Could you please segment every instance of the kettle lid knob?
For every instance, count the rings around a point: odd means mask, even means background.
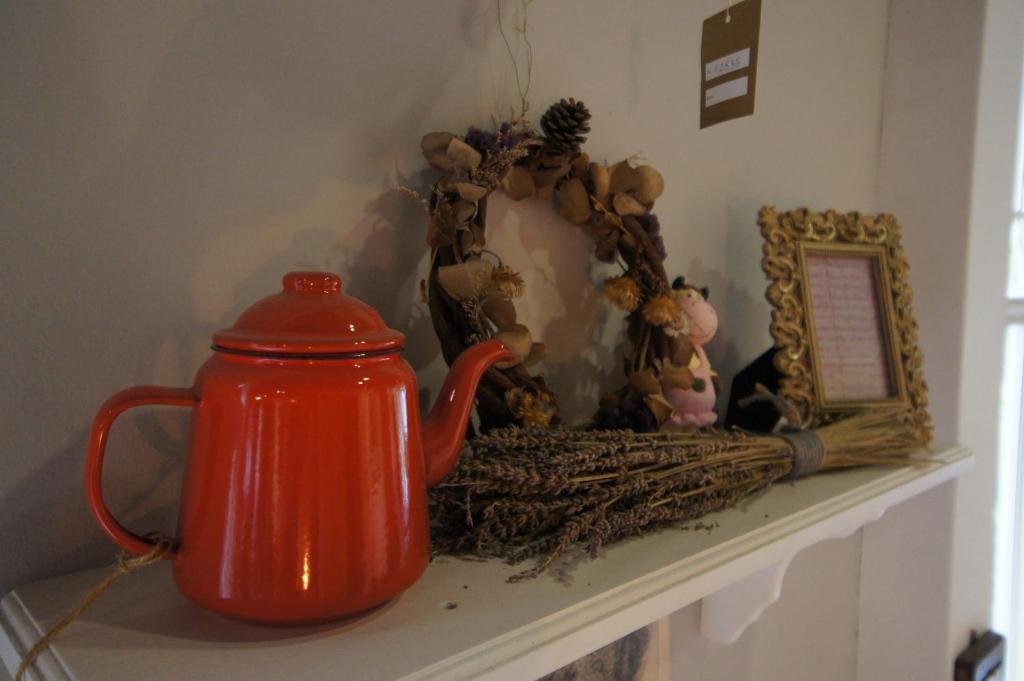
[[[336,295],[341,293],[341,280],[337,275],[327,272],[298,271],[285,274],[282,281],[284,291],[294,293],[330,295]]]
[[[376,310],[355,298],[343,294],[341,278],[331,272],[311,271],[295,271],[282,276],[283,290],[259,301],[245,310],[231,328],[217,332],[213,338],[214,348],[221,351],[240,351],[247,354],[302,355],[364,356],[370,353],[386,353],[400,349],[404,344],[404,335],[387,327]]]

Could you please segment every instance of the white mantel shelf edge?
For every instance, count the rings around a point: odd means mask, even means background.
[[[389,604],[365,616],[332,625],[277,629],[230,621],[191,605],[175,591],[167,565],[149,567],[124,579],[55,643],[54,652],[40,656],[37,678],[45,681],[146,679],[214,680],[292,678],[316,679],[350,678],[368,681],[519,681],[538,677],[685,606],[702,601],[701,624],[703,634],[720,643],[735,641],[780,595],[786,568],[796,554],[815,543],[848,535],[881,516],[889,508],[954,478],[971,466],[974,457],[962,446],[936,447],[931,464],[916,468],[851,470],[778,485],[736,508],[709,515],[713,530],[669,529],[609,547],[601,558],[573,565],[569,585],[550,575],[515,585],[504,580],[519,569],[493,561],[471,562],[445,558],[434,562],[417,585]],[[103,568],[20,587],[0,601],[0,657],[12,674],[23,652],[90,587],[108,572]],[[456,609],[443,609],[445,602],[459,603]]]

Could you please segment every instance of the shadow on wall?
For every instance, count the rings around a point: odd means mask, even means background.
[[[720,280],[718,295],[712,287],[712,294],[720,319],[722,338],[712,349],[711,359],[716,370],[724,377],[723,394],[719,396],[720,413],[724,416],[733,377],[754,359],[774,345],[769,330],[771,319],[771,307],[765,297],[768,281],[761,267],[763,241],[757,221],[759,210],[765,201],[764,197],[741,196],[729,200],[726,209],[726,244],[727,254],[724,278]],[[739,329],[746,330],[741,336]]]
[[[0,109],[0,187],[5,266],[0,272],[0,317],[16,332],[0,362],[8,389],[0,393],[0,428],[7,438],[0,466],[0,544],[9,554],[0,568],[0,594],[21,582],[108,562],[114,551],[87,513],[81,481],[86,433],[96,408],[115,391],[134,384],[187,385],[209,353],[209,334],[231,323],[246,306],[279,289],[281,274],[297,268],[326,268],[341,273],[347,291],[371,304],[410,340],[406,356],[420,375],[423,392],[438,388],[443,370],[427,311],[418,301],[417,282],[426,273],[425,220],[416,204],[390,190],[398,183],[426,189],[430,174],[402,174],[400,167],[423,168],[417,149],[421,135],[440,119],[454,130],[508,107],[480,87],[512,93],[507,66],[493,73],[493,53],[504,60],[490,3],[344,3],[310,0],[293,12],[272,0],[230,0],[114,8],[68,1],[3,5],[0,23],[0,77],[5,93]],[[596,406],[594,395],[622,385],[621,360],[625,344],[623,315],[598,300],[595,287],[613,270],[594,262],[588,238],[539,204],[516,207],[518,225],[496,249],[529,279],[528,325],[549,347],[548,375],[571,423],[588,417]],[[173,529],[189,419],[182,410],[157,409],[128,414],[114,427],[105,480],[109,506],[134,530]],[[721,315],[766,314],[749,296],[697,260],[682,275],[710,286]],[[726,317],[723,339],[709,349],[721,372],[755,355],[733,342]],[[742,222],[751,225],[756,205]]]
[[[488,249],[499,254],[504,262],[521,273],[526,283],[526,295],[516,301],[517,319],[530,328],[535,340],[545,343],[547,359],[536,367],[531,367],[531,373],[542,373],[557,398],[564,422],[572,425],[589,419],[597,409],[597,397],[625,384],[622,361],[626,349],[625,314],[600,298],[599,287],[604,278],[621,272],[620,267],[601,264],[593,257],[594,244],[585,231],[560,217],[552,201],[529,199],[516,202],[497,192],[488,199]]]
[[[327,228],[306,229],[295,233],[290,244],[235,286],[231,311],[224,315],[216,328],[231,326],[239,312],[263,297],[279,291],[281,275],[292,270],[320,270],[338,273],[342,279],[343,291],[374,307],[389,326],[401,330],[407,337],[407,346],[403,354],[416,370],[423,370],[439,352],[425,307],[418,306],[418,281],[426,272],[427,249],[425,243],[426,219],[418,206],[407,197],[392,189],[365,204],[365,216],[341,238],[338,233]]]
[[[284,271],[318,265],[342,272],[348,290],[380,310],[388,322],[411,337],[409,359],[420,370],[437,355],[429,322],[414,306],[423,249],[423,220],[414,204],[389,191],[366,203],[375,192],[352,179],[374,177],[378,187],[394,186],[395,149],[416,149],[423,113],[438,105],[449,81],[479,73],[480,22],[494,19],[471,3],[405,3],[398,7],[309,2],[301,12],[282,11],[279,2],[256,2],[213,2],[150,13],[128,9],[114,17],[76,3],[33,5],[5,12],[0,71],[9,94],[2,120],[12,143],[0,149],[4,195],[17,197],[0,210],[6,241],[3,314],[19,335],[1,367],[11,389],[2,398],[8,436],[0,494],[0,545],[11,552],[0,573],[0,594],[18,583],[109,561],[113,550],[86,512],[81,477],[87,428],[98,405],[117,389],[140,383],[187,384],[208,352],[209,335],[258,298],[277,290]],[[127,414],[113,432],[105,481],[109,505],[126,524],[139,531],[173,528],[188,419],[179,409]],[[442,49],[421,34],[424,26],[451,26],[446,44],[463,39],[463,49]],[[342,187],[335,203],[306,223],[307,207],[322,199],[325,187]],[[214,250],[220,267],[202,267]],[[111,43],[132,49],[108,52]]]
[[[687,269],[687,282],[699,287],[705,286],[709,287],[709,300],[719,317],[719,331],[705,348],[712,366],[722,379],[721,391],[717,396],[718,412],[724,419],[732,378],[757,356],[750,357],[743,339],[736,337],[735,329],[747,326],[741,321],[764,315],[766,303],[755,299],[733,282],[727,282],[722,272],[707,268],[700,258],[692,258]]]

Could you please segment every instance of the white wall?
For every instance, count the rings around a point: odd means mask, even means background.
[[[329,268],[341,273],[350,292],[377,306],[389,322],[409,335],[408,357],[428,392],[438,387],[443,369],[425,310],[416,300],[416,283],[425,271],[422,216],[391,189],[400,182],[423,188],[431,177],[417,151],[420,135],[434,129],[464,130],[517,103],[491,2],[279,3],[268,0],[164,3],[68,2],[3,4],[0,14],[0,236],[3,333],[0,474],[0,593],[16,584],[108,561],[114,551],[86,512],[80,481],[86,430],[95,407],[114,390],[136,383],[187,384],[207,353],[209,334],[228,324],[247,304],[277,288],[280,275],[291,268]],[[721,0],[624,2],[536,2],[531,11],[536,64],[531,98],[535,115],[560,96],[581,97],[594,113],[591,155],[614,161],[639,151],[665,174],[667,191],[657,208],[665,229],[670,271],[709,286],[723,325],[710,355],[727,377],[770,345],[756,214],[758,206],[899,210],[877,199],[889,6],[888,0],[764,0],[756,115],[697,131],[700,21],[723,7]],[[571,416],[584,417],[593,406],[593,391],[616,380],[617,355],[592,343],[619,339],[619,318],[595,300],[593,285],[606,271],[592,262],[585,238],[541,207],[498,203],[492,212],[492,245],[528,275],[530,324],[552,348],[547,370]],[[860,538],[820,546],[796,563],[780,607],[729,649],[702,648],[698,663],[687,657],[680,668],[760,677],[757,670],[786,659],[792,678],[818,678],[803,635],[807,623],[826,619],[815,653],[852,661],[858,616]],[[125,418],[113,434],[107,478],[108,503],[133,529],[172,528],[187,423],[181,414],[157,409]],[[909,220],[907,246],[911,262],[928,261],[924,228]]]
[[[700,632],[700,605],[694,605],[676,613],[670,618],[671,662],[673,680],[730,681],[740,679],[754,681],[855,681],[858,677],[858,608],[861,541],[857,534],[848,538],[815,545],[798,554],[787,570],[780,600],[770,606],[756,623],[749,628],[736,643],[726,645],[709,641]]]
[[[998,377],[1003,364],[1003,329],[1007,314],[1004,296],[1007,276],[1008,230],[1013,215],[1019,132],[1024,54],[1024,3],[1014,0],[988,0],[984,23],[984,42],[980,73],[968,249],[958,438],[981,455],[975,471],[961,482],[957,501],[953,598],[949,632],[951,652],[964,645],[971,628],[984,629],[993,623],[988,604],[1002,595],[993,595],[993,502],[998,499],[997,486],[1006,489],[1018,478],[1009,476],[1004,463],[996,462]],[[1011,650],[1020,651],[1020,631],[1003,631],[1011,640]],[[1005,530],[1012,518],[997,516],[995,526]],[[1012,669],[1022,669],[1021,660],[1012,660]]]
[[[879,204],[897,215],[904,229],[904,245],[912,256],[910,278],[915,294],[915,311],[921,329],[919,343],[924,354],[930,390],[930,411],[934,420],[936,441],[951,442],[956,436],[964,310],[966,258],[980,45],[984,4],[962,0],[893,0],[890,18],[881,153],[877,179]]]
[[[908,232],[907,249],[922,254],[914,260],[912,275],[939,439],[961,441],[977,453],[976,467],[956,484],[955,505],[936,503],[922,514],[933,519],[928,531],[933,535],[951,518],[953,542],[949,566],[952,589],[945,614],[932,603],[914,603],[912,598],[900,597],[902,614],[861,638],[866,649],[892,631],[934,629],[928,611],[946,621],[944,666],[935,668],[946,675],[955,655],[968,643],[970,630],[991,627],[992,586],[997,466],[997,407],[1005,314],[1005,287],[1009,225],[1012,218],[1017,130],[1020,106],[1024,4],[1010,0],[991,0],[985,4],[959,0],[894,0],[891,18],[878,201],[901,216]],[[900,574],[905,556],[892,553],[895,547],[905,548],[908,535],[916,534],[920,524],[870,528],[864,533],[864,577]],[[863,654],[862,678],[904,677],[905,660]],[[893,596],[864,590],[862,620],[882,601],[891,609]],[[936,582],[934,565],[919,577],[926,582]]]

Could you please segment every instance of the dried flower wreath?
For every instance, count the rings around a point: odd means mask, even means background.
[[[662,261],[666,256],[658,219],[651,211],[664,189],[663,177],[654,167],[625,160],[609,166],[591,160],[581,148],[589,132],[590,113],[583,103],[569,97],[554,104],[542,115],[539,132],[521,115],[499,124],[493,133],[473,127],[462,137],[446,132],[429,133],[422,139],[422,151],[429,164],[443,172],[427,200],[419,197],[429,215],[427,241],[432,253],[429,277],[420,284],[446,361],[450,365],[467,347],[490,337],[503,341],[518,357],[486,372],[478,390],[478,412],[483,430],[509,425],[548,426],[560,423],[557,401],[541,375],[532,375],[528,368],[544,356],[544,347],[517,318],[513,299],[524,295],[524,279],[485,246],[487,198],[498,189],[517,202],[530,197],[555,201],[558,213],[568,222],[586,230],[594,242],[597,260],[620,265],[623,273],[605,279],[601,289],[603,298],[628,312],[628,337],[632,346],[625,360],[626,386],[602,398],[594,423],[600,427],[627,428],[642,432],[656,430],[674,410],[663,396],[664,389],[704,389],[687,366],[694,351],[687,333],[687,321],[675,301]]]

